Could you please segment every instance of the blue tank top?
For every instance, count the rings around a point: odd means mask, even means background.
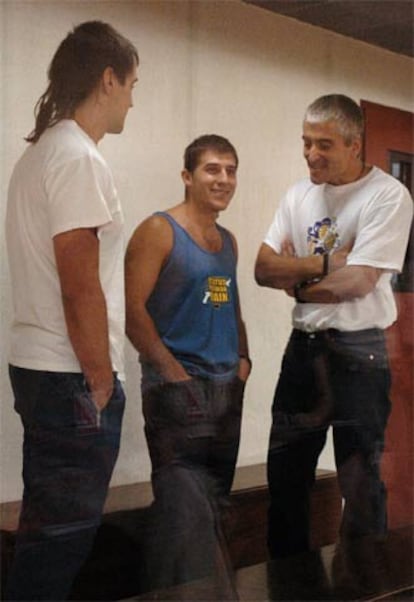
[[[227,230],[218,225],[223,247],[217,252],[210,252],[200,247],[182,227],[167,213],[157,212],[171,223],[173,231],[173,247],[166,263],[161,271],[156,285],[147,303],[147,308],[163,342],[172,353],[184,366],[189,374],[222,380],[226,380],[234,376],[239,362],[238,347],[236,260],[231,236]]]

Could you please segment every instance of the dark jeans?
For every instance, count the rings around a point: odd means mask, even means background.
[[[287,345],[274,398],[272,413],[273,417],[268,456],[268,477],[271,500],[269,512],[268,543],[271,556],[284,556],[309,550],[309,495],[314,481],[317,462],[325,443],[328,425],[332,425],[335,455],[339,483],[344,502],[341,532],[342,537],[352,538],[372,534],[383,535],[387,530],[386,507],[386,491],[380,475],[380,464],[384,443],[384,433],[390,410],[389,390],[390,386],[390,375],[383,331],[375,329],[346,333],[331,329],[317,333],[305,333],[294,330]]]
[[[144,579],[147,589],[152,589],[169,586],[212,574],[219,564],[224,571],[225,556],[218,512],[218,505],[231,489],[238,453],[244,384],[237,378],[226,384],[218,384],[210,380],[195,378],[187,382],[157,384],[143,390],[143,411],[145,419],[145,432],[152,464],[152,482],[155,499],[148,527],[145,574]]]
[[[24,493],[16,544],[15,557],[8,584],[6,600],[66,600],[72,583],[90,550],[100,519],[109,483],[118,453],[125,398],[120,382],[114,375],[114,391],[109,403],[101,413],[101,421],[99,426],[96,410],[84,381],[83,375],[78,373],[60,373],[29,370],[10,366],[10,376],[15,399],[15,409],[20,415],[24,427],[23,464]]]

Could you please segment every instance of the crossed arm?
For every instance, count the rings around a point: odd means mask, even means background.
[[[295,257],[293,245],[287,240],[283,243],[281,253],[277,253],[269,246],[263,243],[259,251],[255,268],[255,277],[258,285],[285,290],[290,296],[294,296],[294,287],[300,283],[300,299],[305,302],[320,303],[338,303],[351,300],[358,297],[363,297],[373,290],[381,274],[382,270],[370,266],[346,265],[348,255],[352,247],[352,242],[341,247],[329,256],[329,270],[327,275],[323,276],[323,257],[319,255],[300,257]]]

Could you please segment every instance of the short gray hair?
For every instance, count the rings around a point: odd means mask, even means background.
[[[332,120],[337,123],[339,131],[348,145],[356,137],[363,137],[364,133],[364,118],[362,110],[356,102],[347,96],[339,94],[321,96],[309,105],[305,113],[304,122],[315,123],[319,123]]]

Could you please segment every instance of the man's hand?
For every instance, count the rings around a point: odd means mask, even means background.
[[[246,382],[250,374],[251,370],[251,362],[248,358],[244,357],[240,357],[238,373],[238,378],[244,382]]]
[[[284,257],[296,257],[296,254],[295,249],[293,243],[290,239],[286,239],[282,241],[281,246],[281,250],[280,255]],[[291,297],[294,297],[294,288],[292,287],[288,287],[290,288],[285,289],[286,294]]]
[[[181,382],[189,380],[192,378],[185,369],[183,365],[170,354],[171,357],[165,359],[163,363],[163,367],[160,372],[164,379],[168,382]]]
[[[345,244],[329,255],[328,274],[336,271],[346,266],[347,258],[353,247],[355,239],[353,239]],[[282,242],[280,255],[286,257],[295,257],[295,250],[293,244],[289,239],[286,239]],[[295,297],[294,287],[290,287],[285,289],[286,294],[291,297]]]
[[[329,257],[329,262],[328,267],[329,265],[328,273],[333,272],[345,266],[347,261],[347,258],[353,247],[355,239],[351,239],[350,241],[342,246],[332,253]]]
[[[113,376],[111,371],[109,378],[101,379],[97,382],[96,386],[92,386],[88,383],[92,400],[96,407],[98,411],[102,411],[108,403],[112,395],[113,391]]]
[[[286,239],[282,242],[281,247],[281,251],[280,255],[284,256],[285,257],[295,257],[296,255],[295,249],[293,244],[291,240],[287,239]]]

